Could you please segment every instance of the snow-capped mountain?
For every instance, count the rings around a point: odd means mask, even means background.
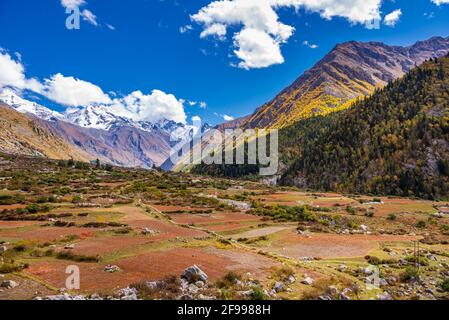
[[[107,110],[107,107],[99,105],[94,106],[89,106],[77,108],[70,108],[65,111],[64,116],[65,121],[66,121],[84,128],[90,128],[106,130],[110,130],[114,126],[120,125],[123,126],[135,126],[135,124],[132,120],[122,117],[114,115],[113,113]]]
[[[154,123],[146,121],[135,121],[126,117],[119,116],[110,111],[108,106],[97,105],[75,108],[68,108],[64,113],[60,113],[23,98],[15,91],[11,89],[2,89],[0,93],[0,101],[8,105],[20,113],[31,114],[43,120],[42,126],[73,145],[81,148],[96,158],[108,159],[114,164],[122,166],[136,166],[152,168],[154,164],[161,165],[172,152],[172,148],[189,141],[199,132],[200,128],[195,126],[164,119]],[[202,133],[210,129],[210,126],[206,124],[200,129]]]
[[[9,88],[6,88],[0,91],[0,101],[10,106],[20,113],[27,113],[32,114],[40,118],[45,120],[49,120],[53,118],[62,119],[65,117],[61,113],[57,112],[31,101],[24,99],[14,90]]]

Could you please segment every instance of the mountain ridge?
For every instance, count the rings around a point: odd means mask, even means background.
[[[307,70],[288,87],[281,91],[274,99],[257,109],[243,124],[243,128],[282,128],[292,124],[296,121],[318,115],[324,115],[347,108],[358,98],[372,94],[376,88],[385,86],[388,82],[399,78],[416,66],[431,58],[443,56],[449,51],[449,38],[433,37],[427,40],[417,42],[413,45],[408,47],[390,46],[380,42],[364,42],[350,41],[336,45],[331,52],[319,61],[311,68]]]

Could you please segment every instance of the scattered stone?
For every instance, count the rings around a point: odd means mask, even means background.
[[[315,280],[310,277],[306,277],[305,279],[301,281],[302,284],[309,285],[313,285],[314,281]]]
[[[426,258],[432,261],[437,261],[437,259],[433,254],[429,254],[425,257],[428,257]]]
[[[199,281],[203,281],[205,283],[207,282],[208,278],[207,274],[202,271],[198,266],[194,265],[194,266],[188,268],[182,273],[181,277],[186,280],[190,283]]]
[[[377,295],[377,299],[383,301],[393,300],[391,296],[388,292],[384,292],[386,293],[380,294]]]
[[[198,293],[199,289],[196,285],[192,284],[188,286],[188,289],[189,293],[194,294],[194,295]]]
[[[342,264],[338,267],[338,271],[343,272],[345,272],[347,268],[347,266],[343,264]]]
[[[104,271],[109,273],[113,273],[121,271],[121,270],[118,266],[114,265],[109,265],[105,266],[105,267]]]
[[[370,267],[368,267],[364,269],[364,274],[369,276],[374,274],[374,272],[372,268]]]
[[[341,292],[339,296],[341,300],[344,300],[348,301],[352,299],[345,294],[347,293]]]
[[[277,293],[286,291],[285,290],[285,286],[283,282],[276,282],[273,287],[273,290]]]
[[[195,284],[195,286],[199,288],[203,288],[205,285],[206,284],[202,281],[197,281]]]
[[[138,300],[137,293],[138,295],[137,289],[128,287],[128,288],[121,289],[119,292],[119,296],[120,300]]]
[[[288,283],[291,284],[295,283],[296,281],[296,279],[294,275],[290,275],[287,280]]]
[[[327,292],[332,295],[337,295],[339,292],[338,288],[334,286],[329,286]]]
[[[182,296],[178,299],[181,300],[186,301],[193,300],[193,297],[190,295],[187,294]]]
[[[12,289],[18,286],[18,283],[14,281],[10,280],[5,280],[1,282],[0,285],[1,288]]]
[[[145,285],[149,290],[153,290],[157,288],[159,283],[155,281],[149,281],[145,283]]]
[[[75,248],[75,244],[66,244],[64,247],[65,250],[73,250]]]
[[[4,246],[0,246],[0,253],[3,253],[7,251],[9,249],[7,247],[3,245]]]
[[[142,232],[142,234],[147,235],[154,235],[158,234],[158,231],[153,230],[149,228],[144,228]]]
[[[318,299],[319,300],[328,301],[333,300],[331,299],[333,298],[328,295],[321,295],[323,296],[319,296]]]

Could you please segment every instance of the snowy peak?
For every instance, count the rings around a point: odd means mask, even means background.
[[[18,93],[12,89],[6,88],[0,91],[0,101],[10,106],[17,111],[21,113],[25,113],[32,114],[42,119],[46,120],[50,120],[55,118],[60,119],[65,118],[62,114],[55,111],[49,109],[34,102],[24,99],[18,95]]]
[[[64,114],[65,120],[73,124],[86,128],[92,128],[96,129],[109,130],[114,126],[133,125],[132,121],[126,118],[120,117],[115,115],[106,108],[108,107],[100,106],[86,106],[88,107],[75,108],[71,108],[66,110]]]

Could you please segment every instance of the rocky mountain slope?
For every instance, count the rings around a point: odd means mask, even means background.
[[[448,198],[449,192],[449,56],[430,61],[413,70],[400,80],[391,83],[385,89],[379,90],[371,97],[356,103],[348,110],[325,117],[319,117],[299,122],[281,133],[282,162],[288,166],[280,182],[297,186],[338,191],[408,196],[413,195],[428,198]]]
[[[40,124],[38,119],[28,115],[17,112],[8,106],[0,103],[0,151],[4,153],[25,155],[30,156],[37,156],[56,159],[71,159],[85,161],[89,161],[95,158],[80,148],[69,143]]]
[[[106,130],[80,127],[57,119],[50,121],[40,120],[39,123],[49,131],[73,145],[78,146],[94,157],[118,166],[127,167],[133,167],[152,168],[154,165],[159,166],[169,156],[171,148],[169,142],[169,137],[145,131],[129,126],[116,126]]]
[[[281,130],[279,137],[280,165],[278,183],[317,190],[366,194],[410,196],[433,199],[448,199],[449,195],[449,55],[427,62],[414,69],[402,78],[391,83],[382,89],[378,89],[371,97],[360,100],[348,109],[325,116],[319,116],[299,121],[294,125]],[[255,174],[259,170],[253,166],[200,165],[194,168],[194,173],[232,177]]]
[[[355,42],[349,42],[338,45],[311,69],[307,71],[292,84],[271,101],[260,108],[244,122],[243,127],[248,128],[282,128],[292,124],[299,120],[308,118],[317,115],[325,115],[349,107],[357,98],[372,94],[376,88],[385,86],[389,81],[399,78],[416,66],[431,58],[445,55],[449,50],[449,38],[435,37],[425,41],[421,41],[409,47],[389,46],[382,43],[374,42],[365,43]]]
[[[104,106],[88,106],[80,108],[69,108],[64,113],[60,113],[23,98],[16,91],[7,88],[0,91],[0,100],[19,112],[35,116],[40,120],[35,120],[55,136],[59,137],[69,144],[86,152],[94,159],[98,158],[102,160],[118,166],[151,168],[155,166],[159,166],[169,157],[172,147],[179,143],[188,141],[198,129],[193,126],[164,119],[154,124],[146,121],[137,121],[124,117],[118,116],[111,112]],[[203,130],[207,129],[208,125],[204,125]]]

